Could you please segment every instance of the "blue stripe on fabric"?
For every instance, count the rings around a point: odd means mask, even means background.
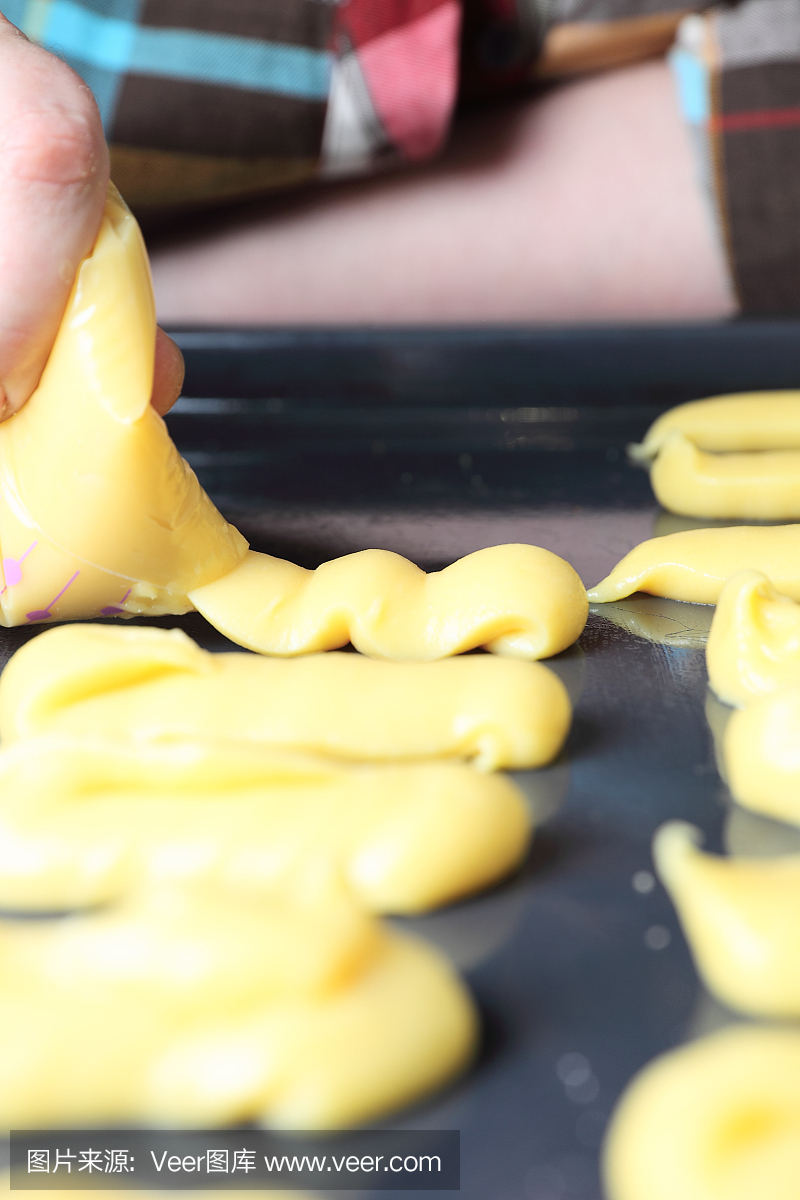
[[[0,12],[10,21],[19,28],[22,28],[24,20],[26,7],[26,0],[0,0]]]
[[[328,97],[333,57],[327,52],[301,47],[243,38],[184,30],[158,30],[142,26],[138,31],[131,68],[141,73],[151,73],[263,91],[275,92],[319,101]]]
[[[53,0],[27,0],[23,20],[21,27],[24,33],[32,40],[41,41],[41,32],[47,19]]]
[[[120,73],[106,70],[88,63],[73,55],[65,54],[64,59],[82,78],[92,91],[97,102],[106,135],[110,134],[116,109],[119,92],[123,77]]]
[[[676,81],[681,110],[686,120],[693,125],[704,125],[710,120],[710,105],[708,79],[708,73],[704,64],[694,55],[681,48],[674,48],[669,56],[670,64]]]
[[[93,12],[102,17],[110,17],[137,23],[145,0],[78,0],[80,7]]]
[[[98,67],[113,71],[125,71],[129,65],[137,32],[136,25],[128,21],[98,15],[69,0],[53,0],[47,19],[41,32],[41,39],[44,45]]]
[[[325,100],[329,91],[332,57],[328,52],[252,39],[185,30],[139,27],[133,22],[100,16],[83,8],[72,0],[53,0],[42,34],[42,41],[48,47],[109,71],[126,71],[283,94],[314,100]]]

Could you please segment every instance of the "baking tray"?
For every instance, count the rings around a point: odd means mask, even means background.
[[[546,546],[570,560],[588,585],[597,582],[629,548],[645,538],[677,526],[654,505],[646,473],[628,464],[624,450],[661,411],[683,400],[727,390],[800,386],[800,324],[790,321],[698,326],[581,329],[172,331],[188,359],[185,394],[168,420],[175,439],[220,507],[258,548],[312,566],[341,553],[373,546],[396,550],[429,570],[489,544],[518,540]],[[462,969],[480,1004],[485,1031],[480,1057],[471,1072],[451,1089],[385,1123],[390,1128],[460,1128],[463,1200],[599,1200],[598,1149],[612,1105],[633,1073],[654,1055],[725,1018],[699,986],[670,901],[651,875],[650,840],[660,822],[678,816],[700,825],[712,850],[732,840],[771,842],[773,823],[730,818],[729,797],[716,769],[713,729],[721,730],[726,712],[707,695],[703,645],[710,614],[707,608],[638,597],[593,611],[579,644],[550,662],[572,691],[576,714],[565,752],[552,767],[516,775],[540,821],[530,856],[517,875],[489,893],[430,915],[397,923],[435,941]],[[211,650],[229,645],[198,616],[156,622],[181,626]],[[13,630],[0,633],[0,662],[34,631]]]

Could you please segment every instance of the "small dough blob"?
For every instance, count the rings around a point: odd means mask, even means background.
[[[453,757],[473,759],[480,769],[540,766],[552,760],[561,748],[570,724],[571,708],[566,689],[554,673],[540,664],[475,655],[429,663],[377,662],[355,654],[329,653],[292,660],[271,659],[244,653],[209,654],[178,630],[75,625],[51,629],[28,642],[14,654],[0,677],[0,735],[4,743],[47,730],[124,738],[213,737],[266,744],[348,759],[367,761]]]
[[[610,574],[588,593],[590,601],[604,603],[626,597],[637,591],[689,602],[716,604],[726,581],[734,574],[748,568],[760,571],[769,578],[780,592],[800,602],[800,524],[769,527],[747,526],[691,530],[650,539],[640,544],[622,559]]]
[[[723,858],[700,850],[701,832],[685,822],[673,821],[661,827],[654,840],[653,853],[657,871],[675,904],[698,970],[709,989],[728,1006],[749,1014],[781,1018],[800,1018],[800,854],[773,858]]]
[[[666,440],[651,468],[651,484],[658,502],[673,513],[706,518],[736,518],[752,520],[794,520],[800,518],[800,450],[777,450],[746,453],[716,454],[702,451],[680,433],[674,433]]]
[[[726,727],[724,738],[724,752],[727,778],[732,795],[743,806],[765,815],[800,826],[800,684],[785,687],[755,700],[742,710],[733,713]]]
[[[800,683],[800,605],[777,591],[764,574],[751,570],[738,573],[724,585],[714,616],[706,650],[710,686],[721,700],[736,707],[743,707],[756,697],[767,694],[793,682]]]
[[[481,773],[456,762],[360,767],[299,756],[256,745],[217,741],[119,742],[53,734],[25,739],[0,753],[0,909],[54,911],[97,905],[123,896],[132,888],[169,881],[221,887],[258,894],[276,886],[306,861],[330,860],[358,899],[370,910],[415,913],[452,901],[497,881],[520,863],[530,842],[531,820],[523,795],[506,777]]]
[[[580,636],[588,616],[588,600],[579,576],[569,564],[548,550],[514,543],[480,550],[435,573],[427,574],[397,554],[382,550],[367,550],[335,559],[312,571],[251,551],[238,567],[220,579],[193,590],[190,599],[207,620],[238,644],[271,655],[294,655],[339,648],[351,642],[361,653],[378,658],[425,661],[459,653],[481,646],[499,655],[531,659],[547,658],[567,648]]]
[[[6,1128],[130,1124],[209,1127],[246,1121],[291,1128],[331,1128],[369,1121],[443,1084],[467,1063],[476,1043],[477,1021],[472,1000],[445,960],[427,944],[385,930],[330,881],[314,875],[300,879],[295,893],[243,900],[228,893],[194,895],[186,888],[151,891],[125,905],[91,915],[44,922],[0,922],[0,1125]]]
[[[800,449],[800,390],[785,390],[724,395],[686,403],[675,407],[660,416],[649,429],[642,444],[628,447],[631,456],[642,461],[654,459],[672,434],[680,433],[702,450],[722,452],[753,451],[780,449]]]
[[[740,1024],[664,1054],[645,1067],[628,1086],[612,1118],[603,1153],[603,1175],[608,1200],[797,1200],[800,1175],[800,1034],[794,1030]]]

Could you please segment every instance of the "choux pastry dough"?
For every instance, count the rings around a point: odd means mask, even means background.
[[[800,390],[777,390],[773,391],[730,394],[689,402],[675,407],[660,416],[649,429],[642,444],[628,447],[631,456],[642,461],[653,460],[672,435],[678,432],[702,450],[721,452],[754,451],[781,449],[800,449]]]
[[[45,731],[148,739],[211,737],[270,745],[345,759],[373,761],[443,757],[472,759],[480,769],[538,766],[553,760],[570,728],[571,708],[566,689],[556,675],[543,665],[476,655],[423,664],[378,662],[348,653],[321,654],[288,661],[243,653],[209,654],[178,630],[74,625],[48,630],[21,646],[0,676],[0,736],[6,746],[18,738]]]
[[[428,575],[399,555],[383,550],[367,550],[325,563],[314,572],[252,551],[231,572],[192,591],[191,602],[204,616],[234,642],[265,654],[292,655],[339,648],[351,642],[361,653],[379,658],[424,662],[483,646],[497,655],[530,659],[549,657],[567,648],[580,636],[589,613],[585,590],[574,568],[550,551],[527,545],[503,545],[476,551],[441,571]]]
[[[619,599],[640,591],[677,600],[716,605],[726,580],[743,569],[756,570],[767,576],[781,593],[800,601],[800,524],[769,527],[747,526],[689,530],[647,540],[636,547],[619,562],[610,575],[588,592],[589,601],[603,603]]]
[[[50,912],[108,903],[144,886],[191,884],[197,890],[220,887],[257,896],[276,887],[308,860],[330,861],[361,904],[374,911],[420,912],[457,899],[496,881],[519,864],[529,845],[532,821],[521,793],[505,776],[478,772],[457,762],[362,767],[297,755],[256,744],[177,740],[156,742],[101,740],[92,735],[47,734],[28,738],[0,752],[0,909]]]
[[[732,795],[743,806],[765,815],[800,826],[800,684],[784,687],[754,700],[743,709],[733,713],[725,729],[724,750],[727,779]]]
[[[53,922],[0,922],[0,1123],[7,1128],[123,1124],[206,1127],[249,1121],[290,1128],[328,1128],[369,1121],[445,1082],[470,1059],[477,1036],[476,1012],[468,994],[443,958],[426,944],[385,930],[328,880],[312,874],[299,880],[296,892],[241,900],[226,891],[198,896],[185,889],[153,890],[123,906]]]
[[[800,518],[800,450],[775,450],[745,453],[715,454],[700,449],[679,432],[667,438],[652,465],[650,479],[657,500],[666,509],[674,513],[711,519],[734,518],[753,520],[794,520]]]
[[[728,1028],[664,1054],[645,1067],[627,1088],[612,1118],[603,1152],[603,1174],[608,1200],[766,1200],[796,1200],[800,1167],[800,1034],[796,1030],[742,1024]]]
[[[706,649],[709,684],[718,697],[726,703],[738,707],[745,706],[755,698],[772,692],[794,682],[800,683],[800,605],[787,596],[781,595],[763,573],[751,570],[738,573],[724,585],[715,611]]]
[[[795,950],[800,939],[800,854],[768,858],[730,858],[707,854],[700,849],[701,833],[693,826],[673,820],[660,828],[655,837],[653,851],[657,871],[676,907],[699,972],[709,989],[729,1007],[751,1014],[779,1018],[800,1017],[800,958]]]

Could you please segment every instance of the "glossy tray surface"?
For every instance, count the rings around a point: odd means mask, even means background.
[[[421,331],[178,331],[188,362],[186,393],[169,422],[174,436],[211,494],[257,548],[311,565],[369,545],[397,550],[430,570],[483,546],[513,540],[545,545],[571,561],[587,584],[595,583],[637,542],[675,526],[655,506],[646,473],[626,463],[624,450],[660,411],[683,400],[723,391],[800,385],[800,326],[789,322],[665,329]],[[529,859],[517,876],[487,895],[426,917],[401,922],[438,943],[465,972],[484,1013],[485,1037],[480,1061],[455,1088],[387,1125],[462,1130],[462,1200],[599,1200],[598,1149],[609,1112],[629,1077],[650,1058],[718,1018],[696,978],[670,902],[651,874],[650,839],[663,819],[682,816],[703,828],[710,848],[721,848],[729,798],[715,767],[713,729],[725,714],[708,701],[703,646],[710,610],[640,597],[592,613],[580,644],[551,662],[572,692],[576,716],[564,756],[550,768],[517,776],[541,821]],[[212,650],[226,645],[199,617],[175,621]],[[0,649],[5,659],[30,631],[4,631]]]

